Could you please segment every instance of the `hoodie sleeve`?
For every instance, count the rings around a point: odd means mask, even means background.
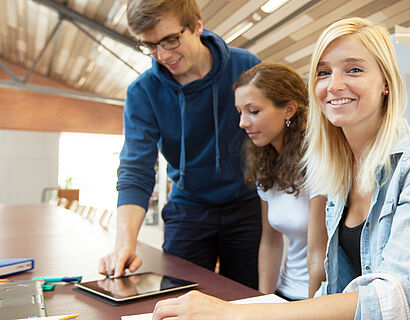
[[[119,192],[117,205],[134,204],[141,206],[146,209],[155,184],[155,172],[154,168],[158,154],[157,144],[160,136],[158,125],[152,110],[150,102],[145,91],[136,82],[128,88],[124,111],[124,131],[125,139],[123,148],[120,155],[120,165],[118,171],[117,191]]]

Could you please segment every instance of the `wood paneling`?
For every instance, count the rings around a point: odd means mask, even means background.
[[[26,91],[16,89],[0,88],[0,129],[7,129],[62,132],[105,133],[108,134],[122,134],[122,119],[123,107],[119,106],[82,100]],[[70,89],[69,87],[45,77],[34,74],[30,79],[30,83],[59,88]],[[24,75],[24,70],[10,63],[6,65],[18,75]],[[5,80],[9,80],[8,76],[0,67],[0,79]]]

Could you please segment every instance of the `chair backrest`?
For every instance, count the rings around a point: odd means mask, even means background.
[[[58,203],[57,205],[61,207],[67,208],[69,204],[69,200],[67,198],[61,197],[60,199],[59,197]]]
[[[91,206],[88,207],[87,206],[83,213],[83,217],[90,221],[91,222],[93,222],[94,219],[96,214],[97,209]]]
[[[44,202],[50,204],[55,204],[55,206],[58,202],[57,203],[58,195],[58,188],[54,187],[47,187],[42,190],[41,198],[41,202]]]
[[[72,211],[77,213],[79,208],[79,202],[77,200],[73,200],[69,206],[68,209]]]
[[[84,216],[86,208],[86,206],[84,205],[78,205],[78,208],[76,212],[81,216]]]
[[[113,212],[114,211],[105,209],[102,213],[100,217],[99,218],[98,222],[102,228],[107,229],[108,229],[113,213]]]

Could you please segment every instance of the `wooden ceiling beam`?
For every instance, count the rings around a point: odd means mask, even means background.
[[[114,40],[123,44],[137,51],[135,39],[119,33],[85,16],[69,8],[62,4],[56,2],[52,0],[32,0],[35,2],[45,6],[57,12],[63,19],[75,21],[80,23],[109,37]]]

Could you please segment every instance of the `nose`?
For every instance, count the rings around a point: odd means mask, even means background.
[[[161,45],[157,45],[157,48],[156,55],[158,59],[158,60],[162,61],[166,61],[172,54],[171,50],[167,50],[163,48],[162,47]]]
[[[330,78],[330,82],[328,87],[328,91],[331,92],[340,91],[345,89],[345,84],[343,76],[343,74],[341,74],[341,72],[334,71],[336,72],[333,72]]]
[[[243,129],[247,129],[245,128],[249,127],[249,121],[248,121],[246,116],[242,113],[240,117],[239,127]]]

